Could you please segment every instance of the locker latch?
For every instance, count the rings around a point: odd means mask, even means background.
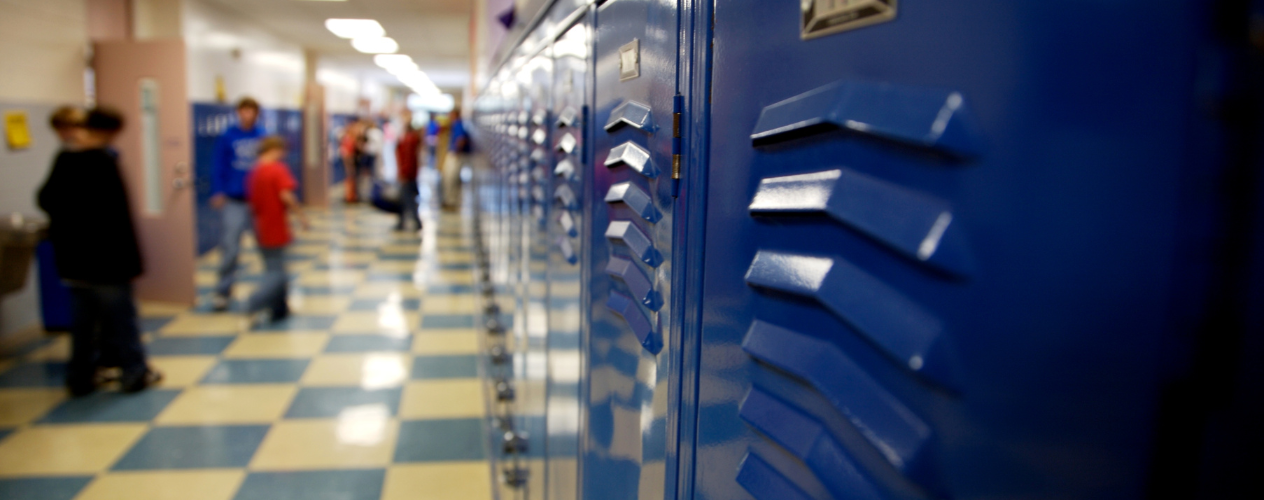
[[[672,170],[671,174],[672,182],[672,196],[677,198],[679,191],[679,182],[681,178],[681,170],[682,156],[681,152],[682,136],[681,125],[683,109],[683,95],[676,94],[673,99],[672,132]]]

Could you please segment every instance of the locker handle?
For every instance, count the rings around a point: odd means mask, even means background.
[[[840,81],[818,88],[765,107],[751,136],[753,145],[762,146],[836,130],[844,130],[856,134],[888,140],[918,148],[958,157],[971,157],[978,154],[978,142],[974,124],[962,93],[939,89]]]

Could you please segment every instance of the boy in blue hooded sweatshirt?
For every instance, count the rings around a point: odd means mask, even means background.
[[[221,211],[221,232],[219,277],[212,300],[214,310],[221,311],[228,309],[236,272],[242,235],[251,227],[251,212],[246,196],[245,181],[256,162],[258,143],[264,136],[264,131],[257,124],[259,105],[254,99],[245,96],[237,105],[238,123],[227,130],[217,139],[214,151],[211,206]]]

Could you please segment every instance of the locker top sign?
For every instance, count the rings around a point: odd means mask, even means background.
[[[897,0],[801,0],[802,16],[802,38],[805,40],[859,28],[892,20],[897,16]]]

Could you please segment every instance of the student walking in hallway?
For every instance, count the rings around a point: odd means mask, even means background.
[[[253,212],[258,244],[264,265],[264,275],[262,281],[247,302],[247,312],[252,315],[266,310],[270,312],[270,321],[279,321],[289,316],[288,298],[288,277],[285,270],[285,248],[293,239],[289,228],[288,213],[295,214],[303,228],[308,228],[308,222],[294,193],[297,183],[282,160],[286,154],[287,145],[281,137],[268,137],[260,142],[258,150],[258,164],[248,178],[247,185],[250,207]]]
[[[73,312],[72,347],[65,383],[72,396],[83,396],[95,392],[97,365],[102,362],[121,368],[121,389],[125,392],[140,392],[161,378],[149,368],[141,341],[131,281],[142,274],[143,266],[125,187],[115,156],[106,149],[123,126],[122,116],[113,111],[97,109],[89,114],[76,142],[79,150],[60,153],[48,179],[38,194],[38,203],[50,218],[50,234],[61,278],[70,285]]]
[[[398,177],[401,206],[401,213],[396,227],[396,231],[404,231],[408,220],[415,222],[416,229],[420,230],[422,225],[419,214],[418,199],[419,192],[418,181],[421,146],[422,140],[421,131],[413,126],[412,121],[413,116],[411,112],[407,111],[402,114],[404,131],[396,145],[397,179]]]
[[[258,143],[263,136],[263,129],[257,126],[260,105],[254,99],[247,97],[240,100],[237,107],[238,124],[231,127],[218,139],[214,151],[211,205],[221,212],[221,229],[219,279],[211,300],[214,309],[220,311],[227,310],[231,302],[232,288],[235,282],[242,236],[250,227],[250,213],[246,198],[245,182],[248,174],[255,165]]]

